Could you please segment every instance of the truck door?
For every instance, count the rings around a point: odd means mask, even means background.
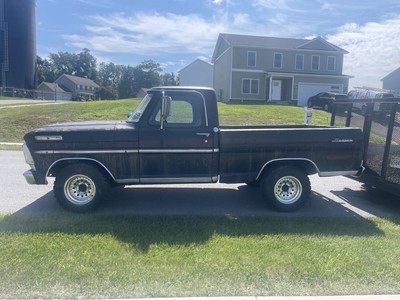
[[[161,98],[150,114],[146,124],[140,125],[139,138],[140,183],[168,183],[213,182],[217,181],[216,155],[218,151],[213,143],[215,133],[208,126],[206,111],[206,103],[204,97],[200,93],[193,91],[178,91],[165,93],[170,99],[169,113],[162,122],[161,114],[162,100]]]

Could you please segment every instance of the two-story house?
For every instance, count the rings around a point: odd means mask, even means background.
[[[95,93],[99,90],[100,86],[90,79],[66,74],[62,74],[54,83],[58,84],[62,89],[71,93],[72,93],[72,99],[80,99],[84,100],[95,99]]]
[[[400,95],[400,67],[398,68],[387,75],[383,78],[381,79],[382,83],[382,87],[383,89],[392,91],[397,95],[395,96]]]
[[[205,61],[200,59],[196,59],[196,60],[189,64],[179,71],[178,70],[180,85],[183,86],[194,86],[213,87],[213,65]]]
[[[348,52],[328,42],[321,37],[317,37],[311,40],[303,39],[281,38],[227,34],[220,34],[213,55],[212,62],[214,66],[214,86],[220,101],[241,100],[280,101],[297,101],[298,106],[306,106],[307,98],[322,91],[342,93],[347,93],[350,76],[342,75],[344,54]]]

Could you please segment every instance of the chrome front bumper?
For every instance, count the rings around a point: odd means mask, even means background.
[[[33,175],[32,170],[28,170],[24,172],[23,175],[25,178],[27,182],[27,183],[32,185],[36,184],[36,181]]]

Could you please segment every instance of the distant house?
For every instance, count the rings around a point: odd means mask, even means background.
[[[212,59],[214,66],[214,87],[220,100],[224,101],[237,100],[282,101],[295,101],[300,106],[305,106],[308,98],[312,95],[325,91],[341,93],[347,93],[350,76],[343,75],[343,58],[348,52],[328,42],[321,37],[317,37],[311,40],[228,34],[220,34],[218,38]]]
[[[71,100],[72,98],[72,93],[66,91],[57,84],[53,83],[45,82],[43,82],[38,86],[37,91],[37,97],[41,99],[48,100]]]
[[[138,92],[137,91],[136,98],[144,98],[146,96],[147,92],[149,89],[145,88],[141,88]]]
[[[196,59],[196,60],[185,67],[179,71],[178,70],[180,85],[183,86],[194,86],[213,87],[213,65],[200,59]]]
[[[72,95],[72,99],[80,99],[84,100],[95,99],[95,94],[100,88],[100,86],[90,79],[75,76],[71,75],[63,74],[54,82],[64,90],[70,92]]]
[[[387,75],[383,78],[381,79],[382,83],[382,88],[386,90],[390,90],[395,92],[398,95],[400,95],[400,67],[398,68]]]

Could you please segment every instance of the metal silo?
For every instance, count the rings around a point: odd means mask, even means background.
[[[12,87],[22,89],[35,89],[36,51],[36,0],[0,0],[0,59],[1,67],[0,78],[2,87]]]

